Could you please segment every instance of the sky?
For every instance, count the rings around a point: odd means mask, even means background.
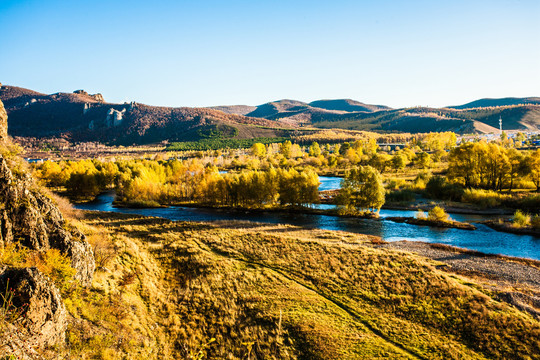
[[[175,1],[171,0],[120,1],[0,0],[0,82],[45,93],[70,92],[81,88],[91,93],[102,93],[108,102],[136,101],[144,104],[170,106],[257,105],[281,99],[292,99],[309,102],[320,99],[351,98],[362,102],[396,107],[456,105],[483,98],[540,96],[540,0],[373,1],[351,0],[318,1],[282,0]]]

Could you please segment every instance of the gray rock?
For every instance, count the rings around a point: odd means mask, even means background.
[[[28,336],[25,340],[25,343],[35,345],[41,348],[55,345],[65,341],[65,334],[67,326],[67,312],[59,291],[49,279],[44,276],[35,268],[9,268],[0,274],[0,287],[4,292],[6,288],[12,289],[14,296],[14,306],[18,308],[22,309],[23,318],[22,325],[28,332]]]
[[[83,285],[88,286],[91,282],[95,267],[95,263],[92,250],[86,241],[84,235],[77,230],[66,230],[66,223],[64,217],[51,199],[43,193],[33,181],[29,174],[24,173],[24,167],[19,166],[16,159],[8,161],[0,154],[0,245],[13,242],[18,242],[22,245],[34,250],[47,250],[54,247],[71,258],[71,265],[76,271],[75,278]],[[0,100],[0,136],[5,133],[5,140],[7,144],[7,115],[2,118],[5,113],[3,105]],[[18,169],[14,173],[10,166]]]
[[[1,243],[8,243],[17,241],[28,248],[38,250],[47,250],[54,247],[71,258],[71,265],[76,271],[75,277],[82,285],[90,285],[95,268],[95,263],[92,250],[82,234],[77,230],[65,230],[66,221],[59,210],[50,198],[40,192],[38,188],[34,186],[31,178],[24,174],[17,179],[10,170],[7,160],[0,155],[0,202],[5,205],[0,211],[0,225]]]

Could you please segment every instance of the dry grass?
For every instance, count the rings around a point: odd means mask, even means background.
[[[177,223],[164,220],[117,214],[89,214],[85,222],[87,228],[112,242],[116,251],[106,271],[99,271],[91,289],[78,291],[65,302],[77,320],[70,329],[67,351],[77,358],[175,358],[196,359],[341,359],[420,358],[439,359],[528,358],[539,352],[540,324],[534,318],[492,298],[438,270],[418,257],[388,250],[372,248],[373,237],[349,233],[305,229],[289,226],[240,222],[222,222],[215,224]]]

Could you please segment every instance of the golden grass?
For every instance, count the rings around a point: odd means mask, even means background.
[[[105,271],[98,271],[91,289],[75,291],[65,302],[76,320],[69,330],[68,345],[63,351],[77,358],[220,359],[343,359],[412,358],[437,359],[532,358],[539,353],[540,324],[537,320],[479,291],[476,283],[470,286],[435,269],[434,265],[410,254],[373,247],[374,237],[322,230],[308,230],[291,226],[234,222],[221,222],[214,224],[181,223],[129,215],[91,213],[84,222],[90,238],[100,234],[102,240],[111,242],[115,253]]]

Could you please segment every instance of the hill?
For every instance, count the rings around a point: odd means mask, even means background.
[[[458,133],[483,133],[498,132],[500,117],[503,121],[503,129],[509,131],[538,131],[540,127],[540,98],[481,99],[467,104],[445,108],[431,108],[421,107],[394,109],[380,105],[371,105],[348,99],[319,100],[308,103],[287,99],[270,102],[257,106],[237,105],[200,108],[151,106],[132,102],[121,104],[107,103],[101,94],[92,95],[80,89],[72,93],[59,93],[48,95],[22,88],[11,86],[0,86],[0,100],[4,101],[9,117],[11,135],[27,137],[61,137],[75,141],[95,141],[118,145],[147,144],[165,141],[174,142],[209,140],[239,140],[259,138],[280,138],[301,135],[308,130],[301,127],[315,128],[414,133],[437,131],[452,131]]]
[[[319,100],[308,103],[312,107],[319,108],[329,110],[334,110],[352,112],[372,112],[382,110],[386,110],[390,109],[389,107],[380,105],[375,105],[365,104],[354,100],[348,99],[338,99],[334,100]]]
[[[250,107],[241,105],[233,106],[222,106],[212,107],[212,109],[218,109],[230,113],[274,120],[278,120],[293,126],[298,125],[308,125],[321,119],[330,119],[345,113],[370,112],[387,109],[390,109],[385,106],[365,104],[351,99],[319,100],[309,103],[294,100],[284,99],[270,102],[254,107]]]
[[[348,99],[324,100],[319,100],[308,103],[292,100],[281,100],[267,103],[259,106],[254,110],[246,114],[248,116],[280,121],[294,126],[305,125],[323,128],[332,128],[386,132],[407,132],[411,133],[441,131],[452,131],[458,133],[487,133],[499,131],[499,118],[503,118],[503,126],[504,130],[529,131],[537,131],[540,127],[540,98],[508,98],[504,99],[483,99],[463,105],[445,108],[433,108],[419,107],[399,109],[393,109],[380,105],[371,105]]]
[[[517,98],[510,97],[506,98],[500,98],[496,99],[490,98],[486,98],[473,101],[466,104],[455,106],[448,106],[448,108],[461,109],[466,109],[486,107],[495,107],[515,105],[540,105],[540,97]]]
[[[458,133],[486,133],[499,131],[499,118],[503,119],[503,130],[536,131],[540,130],[540,105],[516,105],[510,106],[464,109],[436,108],[424,108],[420,107],[414,108],[381,111],[370,113],[347,113],[329,118],[323,117],[312,125],[317,127],[390,132],[408,132],[415,133],[419,132],[452,131]]]
[[[0,86],[0,99],[5,101],[6,110],[9,115],[9,129],[12,136],[42,137],[61,136],[76,141],[97,141],[124,145],[154,143],[164,141],[189,141],[212,138],[226,138],[239,139],[259,137],[278,137],[288,133],[286,124],[281,122],[226,113],[218,110],[203,108],[178,108],[151,106],[137,103],[114,104],[105,102],[101,94],[91,95],[82,90],[71,93],[59,93],[48,95],[21,88],[10,86]]]

